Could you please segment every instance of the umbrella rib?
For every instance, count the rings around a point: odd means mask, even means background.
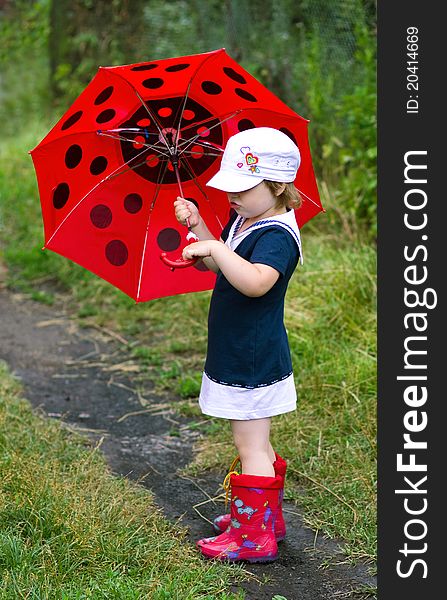
[[[295,186],[299,193],[304,196],[304,197],[310,201],[316,206],[321,209],[320,205],[317,203],[311,198],[306,194],[299,189],[299,188]]]
[[[139,100],[143,107],[145,108],[149,115],[153,120],[158,130],[159,134],[165,142],[167,148],[169,151],[169,146],[156,117],[152,114],[148,106],[132,83],[124,77],[113,68],[107,68],[107,72],[111,75],[117,77],[130,87]]]
[[[158,122],[157,118],[153,115],[145,101],[143,99],[135,88],[133,88],[138,98],[148,113],[149,115],[153,120],[156,126],[160,136],[162,137],[165,143],[167,149],[169,150],[169,145],[167,140],[162,130],[161,126]]]
[[[97,134],[105,137],[109,137],[113,139],[124,141],[132,143],[137,143],[147,148],[152,149],[157,151],[164,156],[168,157],[169,159],[169,155],[161,151],[159,147],[155,145],[151,145],[143,142],[135,142],[135,140],[123,137],[124,136],[115,135],[111,135],[107,133],[101,132]]]
[[[204,124],[210,121],[214,121],[218,117],[212,116],[197,122],[195,122],[185,126],[182,130],[183,132],[194,127],[196,127]]]
[[[122,165],[120,165],[113,171],[103,179],[100,181],[83,196],[67,214],[61,222],[57,227],[51,236],[45,244],[46,248],[48,245],[55,236],[59,230],[66,221],[82,202],[93,192],[100,186],[105,182],[117,175],[122,173],[117,173],[124,165],[128,165],[131,161],[137,158],[147,150],[145,149],[138,154]]]
[[[153,208],[155,204],[157,198],[167,170],[168,163],[166,161],[166,163],[163,170],[161,171],[156,185],[157,185],[151,205],[150,210],[152,211]]]
[[[148,239],[149,226],[152,212],[162,184],[167,168],[167,161],[157,183],[157,186],[154,195],[149,211],[146,227],[145,237],[144,241],[142,254],[140,268],[137,292],[137,301],[139,300],[140,294],[143,271],[146,252],[147,239]]]
[[[153,160],[159,156],[154,156],[149,160],[146,159],[142,162],[134,166],[130,166],[129,169],[125,169],[120,172],[118,171],[125,166],[129,166],[132,161],[138,158],[148,150],[145,148],[139,153],[127,161],[120,165],[111,173],[100,182],[96,185],[99,185],[104,182],[115,177],[125,173]]]
[[[189,82],[184,99],[184,100],[180,116],[178,123],[178,125],[176,128],[175,149],[175,154],[177,154],[179,139],[180,135],[181,123],[186,105],[187,100],[188,98],[192,80],[192,78]],[[174,119],[174,125],[175,125],[177,117],[178,112],[178,108]]]
[[[149,165],[152,161],[160,157],[156,156],[154,156],[148,160],[145,160],[133,166],[118,173],[113,174],[110,176],[110,180],[116,177],[126,173],[132,170],[134,170],[141,166],[145,164]],[[163,161],[165,160],[163,159],[159,159]]]
[[[105,131],[110,132],[128,132],[141,133],[145,135],[150,135],[157,136],[158,134],[154,132],[147,131],[147,128],[143,127],[136,127],[134,128],[117,128],[105,130]],[[103,133],[103,130],[98,130],[99,133]]]
[[[208,131],[210,131],[216,127],[222,124],[236,115],[242,111],[242,109],[239,109],[239,110],[235,112],[229,116],[227,118],[217,122],[216,124],[208,128]],[[196,142],[199,137],[202,135],[198,134],[188,140],[185,141],[182,145],[186,144],[185,150],[190,145],[195,142]],[[217,146],[212,146],[216,149],[219,149],[219,146],[215,145]],[[210,144],[207,142],[203,142],[201,143]],[[223,148],[222,151],[223,153]]]
[[[245,109],[239,109],[233,113],[226,118],[227,119],[219,120],[221,116],[212,116],[205,119],[201,121],[192,123],[188,125],[183,128],[183,132],[193,127],[197,127],[198,126],[206,123],[210,121],[218,120],[218,123],[210,128],[208,129],[211,129],[216,126],[235,116],[239,113],[243,111]]]
[[[189,173],[192,178],[192,180],[199,189],[209,204],[209,199],[206,193],[199,184],[197,180],[196,181],[196,176],[192,168],[184,156],[183,160],[185,167]],[[214,214],[218,222],[220,227],[223,229],[223,225],[216,211],[214,210]]]
[[[200,141],[195,140],[190,142],[192,143],[188,144],[179,152],[179,156],[187,150],[191,144],[193,143],[200,146],[204,148],[209,148],[213,150],[217,150],[221,152],[220,154],[214,154],[214,156],[222,156],[224,151],[223,149],[222,149],[218,146],[214,145],[211,143]]]
[[[208,200],[208,197],[206,193],[197,180],[197,176],[193,170],[186,157],[183,157],[183,162],[185,166],[186,169],[191,177],[193,182],[205,198],[206,199]]]
[[[187,100],[192,83],[194,79],[202,68],[205,63],[210,60],[213,60],[225,50],[221,49],[215,53],[210,54],[205,57],[203,61],[199,64],[189,80],[188,85],[186,92],[182,109],[182,113],[181,113],[177,130],[176,138],[175,143],[175,154],[177,154],[179,137],[180,133],[180,127],[186,105]]]
[[[202,151],[204,152],[199,152],[191,150],[184,150],[183,152],[185,156],[191,156],[189,157],[195,156],[199,156],[197,157],[205,156],[220,157],[223,155],[209,152]]]

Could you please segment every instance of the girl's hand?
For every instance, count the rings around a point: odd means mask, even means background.
[[[205,240],[201,241],[187,245],[183,250],[182,255],[183,259],[189,260],[195,257],[199,257],[202,258],[211,256],[213,244],[221,244],[215,240]]]
[[[252,263],[241,257],[222,242],[223,241],[213,240],[203,240],[186,246],[183,250],[183,258],[189,260],[195,257],[203,258],[207,267],[216,272],[221,272],[231,285],[244,295],[255,298],[266,294],[273,286],[280,276],[280,272],[268,265],[260,263]]]
[[[201,218],[198,210],[194,203],[187,200],[179,196],[178,196],[176,201],[174,203],[175,214],[177,221],[181,223],[182,225],[186,225],[186,219],[189,219],[189,221],[191,228],[199,225]]]

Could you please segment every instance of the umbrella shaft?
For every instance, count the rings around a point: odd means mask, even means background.
[[[178,158],[176,155],[175,157],[171,156],[171,160],[175,173],[180,193],[180,194],[183,198],[183,192],[181,182],[181,180],[178,167]]]
[[[171,156],[171,161],[173,165],[179,189],[180,195],[182,197],[184,197],[181,182],[181,180],[178,167],[178,156]],[[191,226],[189,220],[189,218],[186,218],[186,225],[188,229],[188,231],[191,231]]]

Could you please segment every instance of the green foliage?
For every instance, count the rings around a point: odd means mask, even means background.
[[[35,415],[28,404],[19,397],[20,387],[8,373],[5,364],[0,361],[0,520],[0,597],[5,600],[21,598],[53,598],[68,599],[103,598],[121,600],[180,598],[187,600],[210,599],[242,600],[243,594],[227,592],[233,582],[242,579],[242,570],[219,564],[204,564],[193,545],[186,542],[184,530],[169,524],[154,504],[152,496],[147,490],[128,481],[111,475],[103,458],[94,448],[87,449],[85,438],[75,437],[55,422]]]
[[[298,412],[274,419],[274,442],[279,451],[292,460],[288,488],[306,509],[306,518],[316,529],[347,539],[347,552],[352,558],[375,555],[375,250],[356,230],[349,236],[334,228],[329,235],[306,226],[304,233],[305,266],[298,269],[291,282],[286,303],[286,317],[300,403]],[[179,407],[183,414],[200,416],[197,407],[192,406],[185,398],[197,398],[201,371],[206,350],[206,316],[210,293],[206,292],[159,299],[149,303],[136,304],[125,295],[85,270],[56,254],[40,251],[41,224],[36,197],[33,168],[24,151],[37,129],[32,126],[27,134],[3,144],[4,149],[0,171],[0,220],[3,224],[4,255],[10,271],[9,284],[27,291],[44,292],[47,284],[68,293],[72,310],[101,326],[117,330],[128,338],[130,355],[142,365],[141,373],[134,383],[141,389],[146,389],[148,378],[160,388],[183,397]],[[220,468],[231,459],[229,433],[220,419],[209,420],[210,453],[201,452],[199,459]],[[216,444],[216,440],[226,440],[226,445]],[[303,487],[310,491],[303,495]]]
[[[51,101],[49,92],[47,75],[48,71],[48,60],[47,49],[49,30],[49,0],[34,1],[30,0],[19,0],[13,3],[6,3],[6,7],[0,13],[0,114],[2,126],[2,135],[16,134],[18,130],[25,128],[30,117],[37,115],[41,117],[51,112]]]
[[[0,23],[2,42],[0,61],[4,83],[0,104],[6,116],[4,131],[12,133],[25,124],[30,115],[50,115],[52,103],[50,89],[55,94],[60,113],[65,110],[95,74],[99,65],[120,64],[212,50],[223,47],[250,72],[300,114],[310,119],[310,138],[317,175],[336,190],[336,211],[361,223],[374,238],[376,231],[376,174],[375,55],[375,3],[371,0],[338,0],[329,3],[324,0],[278,0],[274,2],[259,0],[255,12],[248,0],[211,1],[204,3],[199,0],[173,0],[167,3],[162,0],[123,2],[119,1],[61,0],[20,0],[9,5]]]
[[[323,161],[336,166],[331,174],[329,167],[323,167],[324,178],[337,184],[338,199],[341,204],[340,209],[348,211],[357,221],[366,225],[373,237],[377,232],[376,200],[377,176],[376,95],[375,58],[372,36],[365,30],[358,32],[358,48],[356,54],[360,63],[365,65],[362,81],[357,84],[351,93],[344,95],[334,114],[336,120],[343,124],[343,136],[338,132],[328,133],[327,140],[323,145]]]
[[[374,555],[374,380],[375,324],[374,251],[369,240],[375,233],[376,132],[375,127],[375,48],[373,3],[354,0],[259,1],[255,12],[247,1],[153,0],[139,13],[144,27],[128,37],[135,48],[125,48],[115,34],[120,2],[109,3],[116,23],[95,40],[93,20],[79,21],[76,33],[69,40],[79,52],[76,59],[61,60],[54,74],[63,93],[59,106],[65,108],[100,64],[118,64],[127,56],[129,62],[210,50],[222,46],[301,115],[310,118],[310,140],[326,212],[305,227],[305,269],[299,270],[289,291],[287,317],[301,403],[296,418],[278,418],[278,449],[293,458],[295,473],[290,478],[300,490],[304,483],[312,491],[303,499],[310,522],[331,535],[345,535],[352,554]],[[206,315],[209,293],[166,298],[139,305],[77,265],[51,252],[41,252],[42,228],[37,188],[31,162],[25,152],[39,141],[57,118],[49,93],[49,60],[46,51],[49,34],[49,1],[14,2],[14,11],[5,13],[0,28],[7,52],[2,54],[3,88],[0,105],[5,114],[0,175],[0,228],[2,249],[9,268],[9,284],[50,303],[58,291],[69,292],[72,309],[101,326],[115,327],[138,342],[130,351],[160,386],[188,398],[198,394],[200,371],[206,349]],[[78,0],[71,9],[82,5],[82,14],[102,4]],[[210,435],[223,436],[220,423],[211,420]],[[20,556],[20,545],[10,540],[9,556]],[[224,465],[227,457],[213,449],[214,464]],[[186,399],[182,401],[182,410],[197,414]],[[22,43],[18,22],[25,32]],[[370,237],[365,241],[364,230],[368,229]]]
[[[200,390],[201,382],[201,374],[199,373],[191,376],[181,377],[178,388],[178,394],[183,398],[197,398],[199,394]]]
[[[26,53],[39,51],[44,52],[48,38],[49,26],[48,19],[50,0],[32,1],[34,0],[15,0],[15,3],[2,3],[5,5],[1,11],[0,30],[2,41],[0,48],[0,64],[4,65],[8,62],[14,60],[20,53],[24,58]],[[20,22],[19,27],[16,19],[20,15]]]
[[[346,540],[345,554],[352,559],[374,559],[376,554],[376,323],[375,250],[369,243],[318,234],[308,236],[304,235],[305,265],[297,269],[290,283],[286,298],[285,323],[288,332],[298,396],[298,411],[276,417],[273,422],[272,441],[275,448],[289,462],[287,497],[298,501],[300,506],[305,508],[304,519],[313,529]],[[213,436],[197,456],[197,472],[207,467],[220,467],[231,463],[233,448],[229,426],[216,418]]]
[[[131,356],[139,359],[142,363],[146,365],[157,366],[161,366],[163,362],[162,354],[149,346],[137,346],[131,350]]]

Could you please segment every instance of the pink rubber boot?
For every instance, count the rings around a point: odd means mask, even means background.
[[[282,489],[280,490],[278,514],[275,523],[275,534],[277,542],[283,540],[286,535],[286,527],[282,511],[282,505],[284,493],[284,483],[286,474],[287,464],[285,460],[275,452],[276,459],[273,465],[275,472],[275,476],[278,475],[282,478]],[[217,534],[222,533],[229,527],[231,520],[231,515],[228,513],[216,517],[213,522],[213,527]],[[230,470],[231,472],[236,465],[239,459],[235,459]]]
[[[279,496],[283,483],[282,478],[278,475],[274,477],[268,477],[244,474],[231,474],[230,478],[231,494],[231,523],[225,532],[218,536],[201,539],[196,544],[205,558],[216,558],[229,561],[266,562],[274,561],[278,556],[278,551],[275,533],[275,525],[279,509]]]

